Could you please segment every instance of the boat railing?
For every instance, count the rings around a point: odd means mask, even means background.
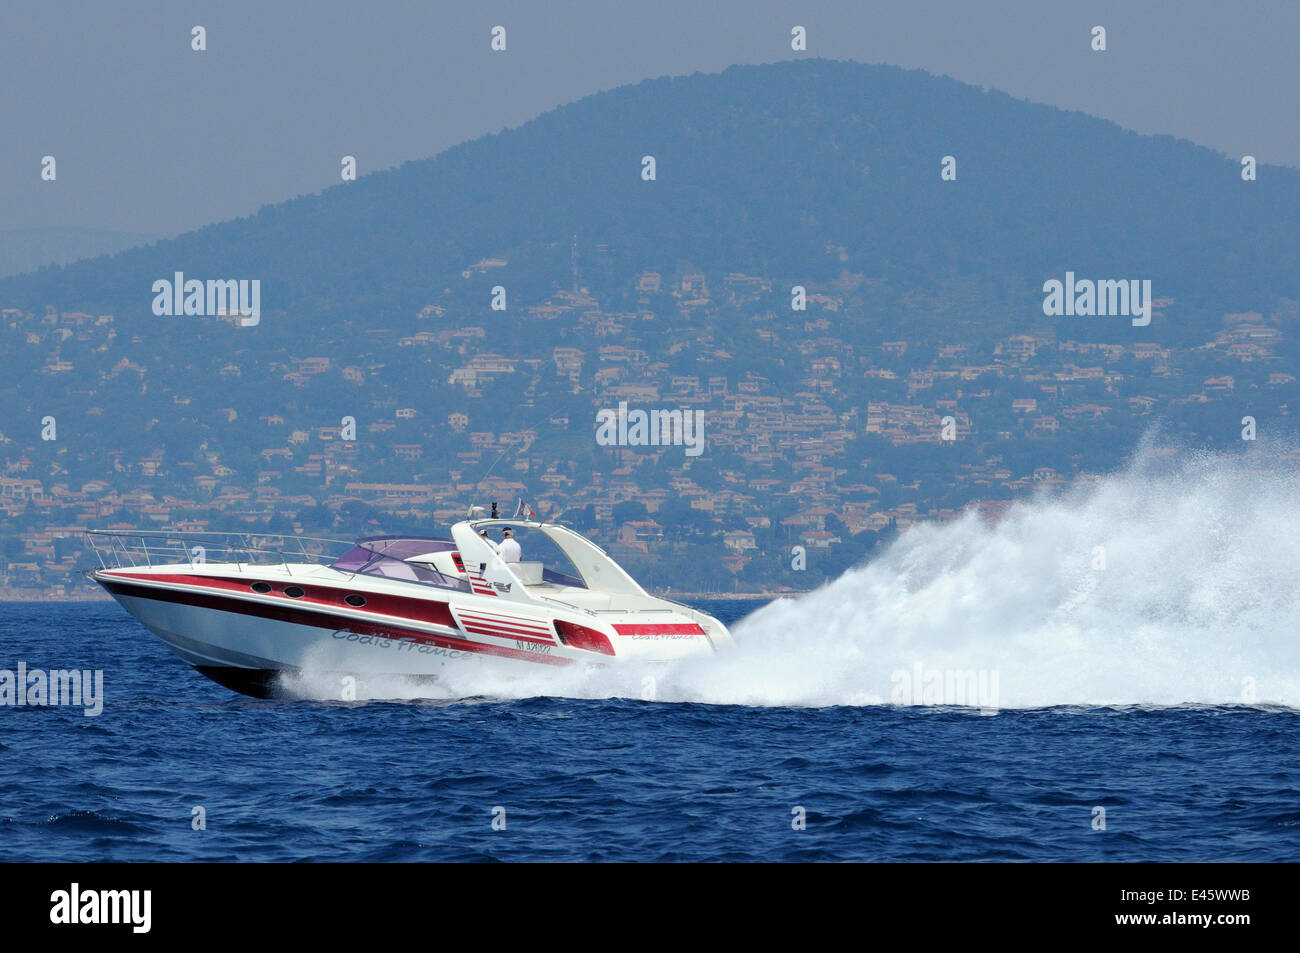
[[[237,567],[277,565],[292,575],[291,565],[329,565],[355,546],[354,542],[326,538],[284,534],[225,532],[201,532],[185,533],[162,531],[118,530],[85,530],[87,539],[103,570],[186,564],[192,569],[207,563],[233,564]]]
[[[606,616],[625,616],[632,612],[639,614],[672,614],[684,611],[695,617],[702,614],[673,602],[679,608],[653,608],[637,607],[633,609],[625,608],[612,608],[600,609],[583,606],[562,599],[538,594],[534,594],[537,599],[572,610],[581,612],[593,617]]]
[[[555,604],[570,610],[581,612],[594,617],[596,614],[596,610],[574,604],[563,600],[548,596],[534,594],[534,596],[544,602]]]
[[[671,614],[677,611],[672,609],[650,608],[638,607],[634,609],[600,609],[590,610],[595,614],[626,614],[630,611],[634,611],[638,614],[645,614],[658,613]]]

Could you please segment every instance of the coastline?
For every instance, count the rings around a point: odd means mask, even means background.
[[[59,593],[42,590],[14,589],[0,589],[0,604],[13,603],[43,603],[66,602],[84,603],[99,602],[112,602],[114,598],[105,592],[89,592]]]

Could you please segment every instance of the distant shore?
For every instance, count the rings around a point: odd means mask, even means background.
[[[0,603],[21,603],[74,602],[78,603],[87,602],[109,602],[113,601],[112,597],[105,592],[98,592],[92,591],[68,593],[54,593],[41,590],[13,589],[0,589]]]

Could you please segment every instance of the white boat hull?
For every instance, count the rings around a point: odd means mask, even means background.
[[[625,613],[608,622],[555,608],[508,603],[489,593],[459,593],[450,598],[444,592],[336,571],[322,566],[257,567],[210,564],[97,570],[91,574],[130,613],[190,665],[225,686],[260,698],[277,694],[280,676],[304,671],[338,677],[342,699],[348,676],[438,680],[453,667],[490,665],[521,670],[546,666],[605,665],[628,659],[665,660],[712,653],[726,630],[714,619],[713,639],[698,625],[679,616]],[[344,599],[365,595],[364,607],[349,606]],[[266,584],[268,592],[252,590]]]

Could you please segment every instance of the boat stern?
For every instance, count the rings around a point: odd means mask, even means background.
[[[670,618],[651,619],[634,613],[611,621],[585,619],[579,622],[556,620],[555,629],[560,640],[566,647],[597,652],[619,660],[672,661],[686,658],[710,656],[729,647],[731,643],[730,634],[718,620],[692,612],[694,618],[675,614]]]

